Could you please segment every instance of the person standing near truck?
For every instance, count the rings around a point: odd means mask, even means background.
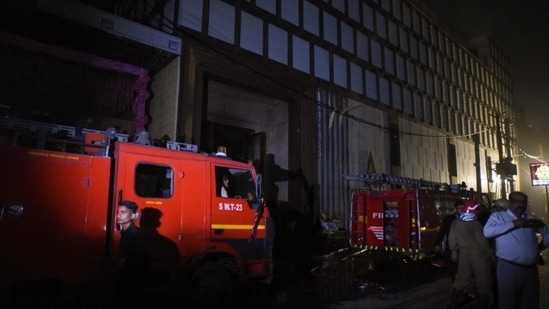
[[[494,238],[497,259],[498,303],[500,309],[533,308],[539,308],[540,292],[540,282],[537,264],[540,258],[540,251],[549,246],[549,229],[543,222],[536,217],[526,213],[528,202],[528,196],[522,192],[516,191],[509,194],[509,204],[507,210],[492,213],[483,229],[485,237]],[[538,239],[537,232],[542,236],[541,243]]]
[[[458,308],[465,290],[470,284],[473,278],[478,291],[478,297],[477,308],[489,308],[490,300],[492,289],[491,263],[493,259],[493,254],[487,238],[484,237],[482,224],[478,221],[477,216],[480,213],[482,206],[473,200],[467,200],[463,204],[459,218],[452,223],[449,236],[449,245],[452,251],[452,260],[458,263],[458,266],[455,280],[452,285],[452,290],[451,301],[447,308]]]
[[[135,225],[135,222],[139,217],[138,205],[132,201],[121,201],[118,206],[117,219],[117,223],[120,229],[120,241],[118,265],[118,275],[117,298],[121,301],[125,301],[133,293],[137,293],[142,282],[141,281],[145,272],[147,263],[147,250],[145,238],[140,228]]]
[[[448,241],[449,241],[450,228],[452,224],[459,216],[461,212],[461,208],[465,200],[459,199],[453,205],[454,209],[453,213],[446,215],[443,219],[438,233],[435,242],[435,251],[443,254],[444,258],[445,266],[447,275],[450,277],[452,282],[455,280],[455,276],[457,271],[457,263],[451,259],[452,254],[452,250],[450,249]]]

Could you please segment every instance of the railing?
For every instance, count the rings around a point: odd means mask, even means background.
[[[81,2],[105,11],[136,22],[164,32],[172,34],[176,23],[177,13],[176,11],[179,6],[179,0],[172,1],[162,0],[78,0]]]
[[[113,138],[120,142],[129,142],[129,134],[118,133],[115,128],[110,128],[104,131],[100,130],[81,128],[76,127],[14,118],[0,117],[0,135],[13,140],[8,144],[27,146],[41,149],[45,149],[48,145],[51,150],[84,153],[94,155],[107,155],[110,142]],[[183,151],[198,152],[198,147],[197,145],[171,141],[160,142],[151,140],[150,146],[161,146],[172,150]],[[139,143],[135,139],[133,143]]]

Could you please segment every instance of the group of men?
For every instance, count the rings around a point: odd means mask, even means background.
[[[452,279],[452,293],[448,308],[458,308],[467,288],[473,279],[477,290],[478,298],[476,304],[477,308],[490,308],[492,303],[500,309],[524,309],[539,308],[540,290],[540,283],[537,265],[540,259],[540,252],[549,246],[549,228],[539,219],[533,215],[527,214],[528,196],[521,191],[510,192],[508,200],[499,200],[495,202],[495,208],[486,221],[481,223],[478,216],[482,208],[475,200],[458,200],[455,205],[455,214],[444,218],[436,245],[440,251],[444,242],[447,254],[447,269]],[[121,201],[118,208],[117,221],[121,231],[120,250],[120,275],[125,289],[134,282],[145,259],[142,237],[134,223],[139,215],[137,203],[129,201]],[[492,302],[494,276],[497,283],[495,296]],[[541,240],[537,237],[541,234]]]
[[[549,246],[549,228],[539,219],[533,215],[527,214],[528,196],[521,191],[510,192],[508,200],[501,199],[494,202],[494,209],[485,222],[478,217],[482,208],[475,200],[457,201],[455,205],[455,214],[445,218],[436,243],[437,249],[441,249],[442,242],[445,242],[448,272],[452,279],[452,291],[448,308],[458,308],[465,295],[465,291],[473,279],[477,290],[476,308],[489,308],[493,305],[498,309],[539,308],[540,290],[540,283],[537,265],[540,259],[540,252]],[[496,283],[495,292],[493,288],[494,278]],[[541,234],[541,240],[537,237]]]

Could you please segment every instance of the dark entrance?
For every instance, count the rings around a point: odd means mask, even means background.
[[[245,128],[239,127],[208,121],[203,129],[201,145],[203,149],[210,153],[215,152],[218,146],[222,145],[227,148],[227,155],[234,160],[245,162],[252,160],[255,165],[258,161],[262,163],[262,154],[264,154],[264,147],[265,133],[255,133],[254,130]]]

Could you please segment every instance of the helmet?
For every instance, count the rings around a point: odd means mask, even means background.
[[[473,221],[477,219],[477,214],[479,214],[481,210],[481,208],[480,204],[473,200],[468,200],[463,203],[463,204],[461,208],[461,213],[459,219],[462,221]]]
[[[476,215],[480,213],[481,209],[480,204],[478,203],[474,200],[468,200],[464,202],[461,209],[461,213],[471,213]]]

